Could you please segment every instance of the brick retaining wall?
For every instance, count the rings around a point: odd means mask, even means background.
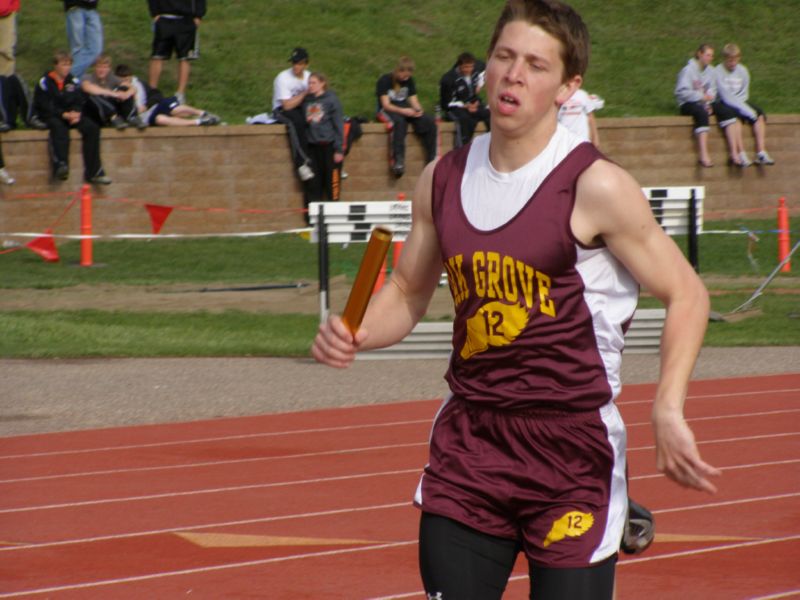
[[[102,158],[113,185],[93,188],[95,234],[148,233],[151,225],[143,203],[152,203],[200,210],[177,210],[169,217],[163,233],[200,233],[278,230],[302,226],[300,186],[292,172],[285,132],[281,125],[255,126],[239,125],[208,128],[152,128],[144,131],[103,129]],[[800,115],[772,115],[768,125],[769,150],[778,163],[771,167],[751,167],[743,170],[727,167],[724,140],[715,128],[709,136],[715,168],[699,169],[688,117],[598,119],[602,150],[634,175],[642,186],[706,185],[705,209],[708,216],[725,218],[746,215],[749,209],[765,209],[751,214],[771,218],[779,197],[785,196],[790,207],[800,208]],[[0,233],[42,231],[58,217],[68,200],[64,193],[80,190],[82,167],[79,136],[74,131],[71,152],[71,178],[65,182],[50,181],[46,132],[19,130],[2,135],[6,166],[18,181],[13,187],[0,186]],[[423,167],[422,147],[410,133],[406,175],[398,180],[389,174],[387,134],[382,124],[365,124],[363,137],[355,143],[344,165],[350,177],[343,183],[343,201],[392,200],[401,192],[410,198],[417,175]],[[78,233],[78,210],[70,211],[56,233]],[[442,144],[444,152],[452,147],[452,123],[442,126]],[[752,134],[747,130],[745,140],[752,154]]]

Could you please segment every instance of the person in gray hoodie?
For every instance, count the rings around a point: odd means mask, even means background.
[[[714,48],[708,44],[702,44],[695,53],[695,57],[689,60],[678,76],[674,92],[681,114],[691,116],[694,121],[694,133],[696,137],[698,149],[698,164],[703,167],[713,166],[708,149],[709,118],[713,113],[717,118],[718,123],[725,133],[731,155],[731,163],[739,165],[740,159],[736,150],[736,130],[739,125],[735,112],[730,108],[718,101],[715,72],[710,66],[714,57]]]
[[[340,200],[342,163],[344,158],[344,116],[341,104],[336,94],[328,89],[326,76],[318,72],[314,72],[309,75],[308,92],[303,103],[303,112],[307,124],[306,135],[311,166],[315,176],[304,183],[304,207],[308,209],[309,203],[323,200],[336,201]]]
[[[715,67],[719,96],[722,102],[733,109],[740,120],[750,124],[754,134],[756,149],[756,163],[763,165],[771,165],[775,162],[766,150],[766,116],[763,110],[749,100],[749,93],[750,75],[748,69],[740,63],[741,59],[741,51],[737,44],[730,43],[723,47],[723,62]]]

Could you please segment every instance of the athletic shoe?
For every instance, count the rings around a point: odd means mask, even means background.
[[[62,180],[67,180],[69,177],[69,166],[65,163],[57,163],[54,173],[55,178]]]
[[[301,181],[306,181],[310,180],[314,178],[314,172],[306,163],[297,168],[298,175]]]
[[[210,126],[219,125],[221,121],[220,117],[210,113],[204,111],[199,119],[198,124],[202,126]]]
[[[112,183],[112,181],[106,174],[102,174],[96,176],[89,179],[89,183],[101,185],[108,185]]]
[[[627,518],[623,533],[621,544],[621,550],[627,554],[638,554],[644,552],[651,544],[655,537],[655,528],[654,517],[650,511],[637,503],[630,498],[628,498],[629,505]]]
[[[0,168],[0,182],[7,185],[12,185],[15,183],[15,179],[11,176],[5,168]]]
[[[146,122],[138,115],[134,115],[128,119],[128,123],[133,126],[140,130],[146,129],[148,126]]]
[[[342,180],[347,179],[349,175],[343,168],[340,176]]]
[[[128,123],[118,115],[114,115],[111,119],[111,125],[117,130],[122,130],[128,128]]]
[[[397,177],[401,177],[404,173],[405,169],[404,168],[404,162],[397,160],[392,167],[392,171],[395,176]]]
[[[744,151],[742,151],[739,155],[739,166],[743,167],[747,167],[753,164],[752,163],[752,162]]]
[[[185,105],[186,103],[186,98],[185,93],[180,92],[176,92],[174,96],[178,101],[180,105]]]
[[[48,129],[47,124],[42,121],[38,116],[32,115],[26,124],[30,129],[39,130],[44,130]]]
[[[0,133],[6,132],[10,130],[11,126],[7,123],[4,120],[0,119]]]
[[[774,159],[765,151],[762,151],[757,154],[755,163],[762,165],[774,165],[775,163]]]

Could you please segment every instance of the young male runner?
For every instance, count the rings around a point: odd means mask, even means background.
[[[678,248],[656,223],[638,184],[628,173],[557,124],[557,109],[580,86],[587,63],[589,46],[587,28],[572,8],[554,0],[510,0],[502,12],[491,40],[486,75],[487,99],[491,112],[491,131],[425,168],[415,191],[412,228],[391,281],[372,299],[361,328],[354,337],[334,314],[321,327],[311,350],[316,359],[332,366],[347,367],[358,350],[386,346],[401,340],[422,317],[445,264],[456,310],[452,356],[446,377],[452,391],[437,416],[431,434],[430,455],[414,499],[422,513],[420,531],[420,570],[429,599],[487,600],[501,597],[518,552],[524,552],[529,562],[532,599],[600,600],[612,598],[615,566],[626,514],[625,429],[614,401],[620,390],[620,365],[624,326],[634,313],[640,283],[667,306],[661,345],[661,374],[652,411],[658,469],[682,486],[713,493],[716,470],[702,460],[682,412],[688,381],[704,335],[709,308],[707,291]]]

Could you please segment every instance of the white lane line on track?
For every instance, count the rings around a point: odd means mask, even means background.
[[[33,506],[29,506],[0,509],[0,514],[4,514],[81,507],[117,503],[144,501],[187,496],[237,492],[259,489],[264,489],[323,483],[400,475],[406,475],[412,473],[421,473],[421,466],[410,469],[396,470],[314,478],[310,479],[212,488],[205,488],[193,490],[145,495],[80,501]],[[721,471],[725,471],[788,465],[800,463],[800,458],[786,460],[737,465],[724,467],[718,467]],[[630,477],[629,480],[640,480],[664,477],[662,473],[655,473]]]
[[[702,400],[709,400],[721,398],[744,397],[757,396],[782,393],[795,393],[800,392],[800,388],[779,388],[777,389],[763,389],[755,391],[748,391],[706,394],[689,394],[686,399],[687,401]],[[652,403],[654,398],[634,400],[625,400],[617,402],[618,406],[626,406],[638,404]]]
[[[19,597],[63,591],[91,588],[179,576],[250,567],[299,560],[382,550],[417,544],[417,539],[411,540],[353,548],[292,555],[244,562],[222,564],[175,571],[168,571],[131,577],[102,580],[67,585],[25,590],[15,592],[0,594],[0,598]],[[621,561],[619,566],[719,552],[742,548],[800,540],[800,534],[784,537],[713,546],[700,549],[669,553]],[[509,581],[527,579],[527,575],[513,576]],[[403,595],[386,596],[385,599],[407,597]]]
[[[747,469],[795,464],[800,463],[800,458],[796,459],[790,459],[778,461],[772,461],[739,465],[735,465],[722,467],[716,467],[722,472]],[[629,477],[629,480],[641,480],[665,477],[662,473],[654,473],[652,474],[648,474]]]
[[[136,467],[35,476],[1,480],[0,485],[23,483],[38,481],[107,475],[113,475],[209,467],[227,466],[264,461],[284,460],[307,458],[313,458],[366,452],[418,447],[428,445],[428,440],[420,442],[351,448],[285,455],[281,455],[189,463],[144,467]],[[800,431],[726,438],[698,441],[698,445],[707,445],[771,439],[800,435]],[[655,449],[654,445],[627,447],[628,452],[648,450]]]
[[[787,542],[800,540],[800,535],[792,535],[783,537],[731,544],[727,544],[698,549],[651,556],[635,559],[623,560],[617,563],[618,567],[642,562],[646,562],[676,558],[680,558],[703,554],[733,550],[745,547]],[[413,592],[407,592],[372,598],[367,600],[396,600],[406,598],[416,598],[425,592],[418,590]],[[508,582],[528,581],[528,574],[511,576]],[[770,600],[774,598],[790,597],[783,595],[776,596],[766,596],[750,600]],[[791,595],[796,592],[787,592]]]
[[[143,537],[160,535],[182,531],[192,531],[270,522],[331,516],[377,510],[386,510],[398,508],[407,508],[411,506],[411,500],[401,502],[359,507],[310,512],[239,520],[187,525],[159,529],[62,540],[0,547],[0,552],[12,552],[22,550],[119,540],[137,537]],[[717,508],[762,502],[770,502],[800,497],[800,492],[790,493],[700,504],[653,510],[654,514],[661,514]]]
[[[150,530],[63,540],[48,542],[34,543],[4,547],[0,547],[0,552],[6,552],[16,550],[42,548],[109,541],[116,541],[124,539],[162,535],[172,533],[226,527],[233,527],[245,525],[293,520],[298,519],[308,519],[354,513],[401,508],[408,508],[412,506],[411,499],[401,502],[360,507],[353,507],[284,515],[200,524],[193,524]]]
[[[426,419],[409,420],[381,423],[374,423],[343,426],[245,434],[160,442],[70,450],[6,455],[0,455],[0,460],[8,460],[12,459],[103,452],[144,448],[151,448],[176,445],[208,443],[267,437],[271,437],[345,431],[419,424],[431,424],[433,417]],[[800,392],[800,388],[765,390],[749,392],[736,392],[723,394],[693,395],[687,396],[687,400],[695,400],[710,399],[722,397],[749,396],[778,393]],[[652,403],[653,399],[617,402],[619,406],[644,403]],[[44,436],[55,434],[40,434]]]
[[[785,598],[796,597],[800,597],[800,589],[793,590],[789,590],[784,592],[762,596],[754,597],[749,600],[776,600]]]
[[[42,480],[114,474],[127,474],[137,472],[146,472],[206,467],[226,466],[268,461],[313,458],[377,451],[410,448],[429,445],[427,441],[409,443],[351,448],[285,455],[267,456],[203,462],[147,467],[141,467],[61,474],[4,480],[0,480],[0,484],[27,482]]]
[[[218,442],[294,435],[307,435],[317,433],[328,433],[377,428],[392,427],[419,424],[432,424],[432,418],[427,419],[410,420],[381,423],[376,423],[296,430],[289,430],[281,432],[266,432],[170,441],[92,448],[9,455],[0,455],[0,460],[80,454],[136,449]],[[124,429],[129,427],[120,427],[117,429]],[[51,434],[40,434],[46,436]]]
[[[335,482],[369,478],[402,475],[421,472],[421,467],[410,469],[386,471],[299,480],[214,488],[127,497],[113,498],[26,507],[9,508],[0,510],[1,514],[68,508],[127,502],[141,501],[209,494],[237,492],[252,490]]]
[[[169,442],[90,449],[63,451],[57,451],[45,453],[24,454],[0,456],[0,460],[7,459],[13,459],[17,460],[27,458],[46,457],[123,450],[130,450],[157,447],[220,441],[226,441],[276,435],[306,434],[304,431],[298,430],[279,434],[250,434],[242,436],[234,436]],[[739,413],[728,415],[717,415],[705,417],[697,417],[687,418],[686,422],[708,421],[741,418],[748,418],[800,412],[800,408],[746,413]],[[310,433],[320,433],[377,427],[390,427],[401,425],[425,423],[429,425],[432,424],[432,420],[406,421],[384,424],[361,425],[356,427],[348,427],[314,430],[306,430]],[[626,424],[627,428],[652,425],[650,421],[644,421]]]
[[[784,409],[769,411],[764,411],[748,413],[740,413],[728,415],[717,415],[702,417],[693,417],[685,419],[688,422],[713,421],[720,420],[724,420],[740,418],[750,418],[755,417],[770,416],[800,412],[800,408],[795,409]],[[625,424],[627,428],[646,426],[650,426],[653,424],[649,421],[643,421],[629,424]]]
[[[362,552],[371,552],[417,544],[417,539],[405,541],[365,546],[357,548],[333,550],[304,554],[291,555],[243,562],[222,564],[175,571],[168,571],[144,575],[112,579],[26,590],[8,593],[0,593],[0,598],[7,598],[20,597],[72,590],[85,589],[179,576],[266,565],[310,558],[317,558]]]

